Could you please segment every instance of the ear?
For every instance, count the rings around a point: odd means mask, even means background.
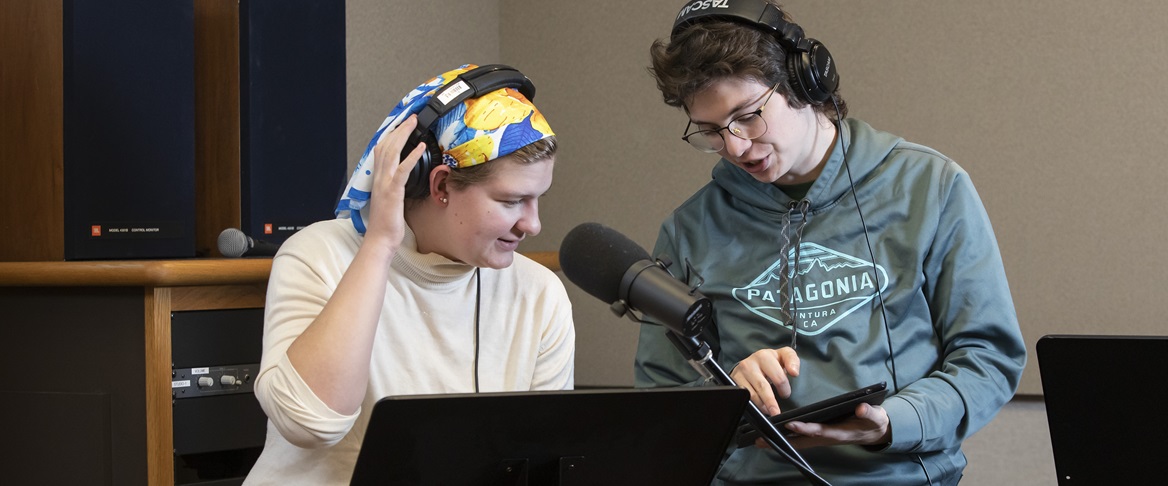
[[[445,164],[440,164],[431,171],[429,183],[430,185],[430,197],[436,201],[448,197],[448,193],[447,180],[453,170]]]

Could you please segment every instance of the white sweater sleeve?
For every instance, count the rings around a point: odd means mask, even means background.
[[[275,367],[262,370],[255,390],[262,407],[267,414],[271,422],[286,440],[300,448],[312,448],[332,446],[338,442],[348,433],[362,410],[358,409],[353,415],[345,415],[333,411],[316,396],[296,371],[286,355],[281,355]]]
[[[312,391],[292,365],[286,354],[291,344],[313,321],[320,313],[343,273],[346,257],[334,254],[328,255],[339,258],[320,258],[333,250],[293,236],[274,259],[267,292],[264,324],[263,353],[255,387],[255,395],[271,422],[285,439],[302,448],[327,447],[338,442],[349,432],[360,413],[360,408],[352,415],[341,414],[331,409]],[[300,256],[306,250],[315,253],[319,260],[326,261],[318,268],[311,268]]]

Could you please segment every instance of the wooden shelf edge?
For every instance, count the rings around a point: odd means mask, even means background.
[[[19,262],[0,262],[0,286],[140,286],[151,287],[266,284],[271,270],[272,258],[207,258],[203,259],[123,261]],[[560,270],[557,252],[528,252],[524,255],[554,271]]]
[[[177,286],[224,285],[266,283],[271,269],[271,258],[242,258],[232,259],[209,259],[128,261],[19,262],[0,262],[0,286],[139,286],[154,287]]]

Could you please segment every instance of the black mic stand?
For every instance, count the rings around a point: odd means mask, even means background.
[[[720,385],[738,386],[713,358],[712,349],[708,344],[697,338],[705,324],[692,323],[684,326],[686,331],[692,331],[695,337],[689,337],[672,329],[667,325],[667,337],[690,363],[707,381],[711,380]],[[753,402],[748,401],[746,418],[762,434],[762,438],[777,452],[798,469],[814,486],[832,486],[828,482],[816,474],[810,466],[758,408]],[[637,317],[626,300],[627,296],[623,295],[609,307],[619,317],[627,316],[632,320],[639,323],[651,323]],[[658,260],[654,263],[667,272],[669,263]],[[697,292],[697,287],[689,289],[691,295]]]
[[[776,451],[797,468],[813,485],[830,486],[828,482],[816,474],[809,464],[805,461],[753,402],[747,401],[746,419],[761,433],[764,440]],[[671,330],[666,332],[668,338],[696,370],[707,380],[712,380],[719,385],[738,386],[714,359],[710,346],[696,337],[685,337]]]

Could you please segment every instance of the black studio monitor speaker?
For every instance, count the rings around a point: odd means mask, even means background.
[[[64,259],[69,260],[193,257],[195,253],[194,60],[193,0],[138,0],[104,1],[64,0],[63,11],[63,151]]]
[[[252,237],[275,243],[283,242],[288,236],[312,222],[332,218],[338,190],[347,179],[345,20],[345,2],[330,0],[241,0],[240,5],[240,94],[241,136],[240,177],[241,229]]]

